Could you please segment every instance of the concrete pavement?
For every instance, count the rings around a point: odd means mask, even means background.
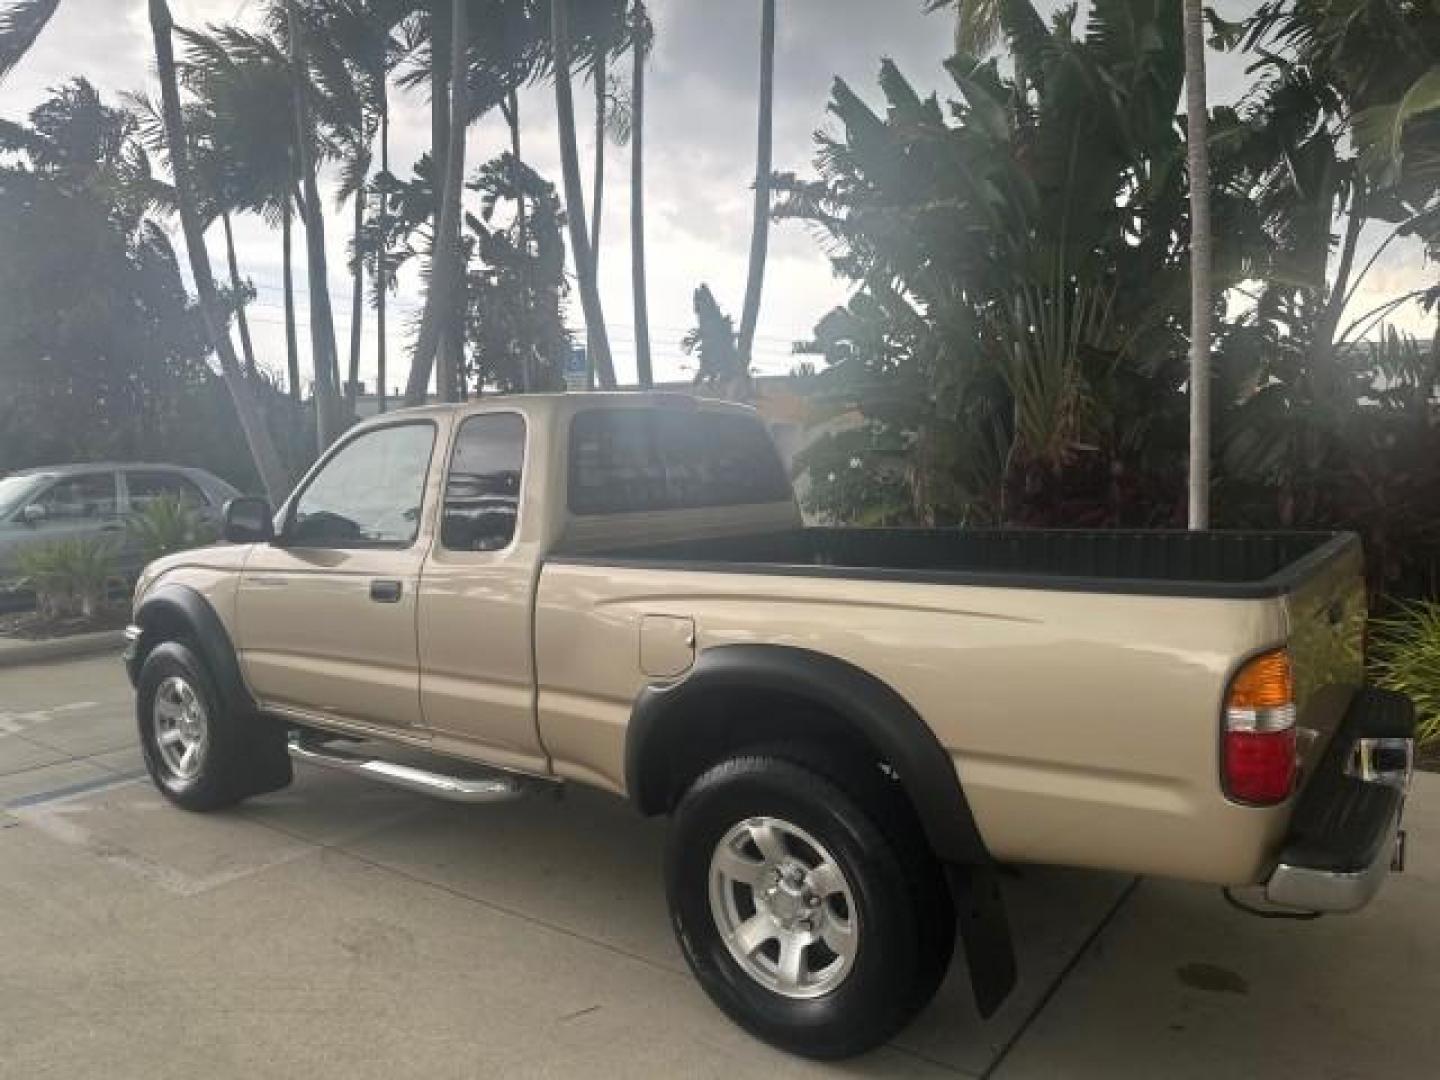
[[[622,802],[585,791],[491,807],[452,806],[321,770],[298,770],[295,786],[225,814],[198,816],[172,809],[140,777],[128,687],[116,661],[104,658],[0,671],[0,1029],[0,1077],[344,1077],[884,1075],[1016,1077],[1431,1076],[1440,1071],[1440,1044],[1428,1016],[1440,979],[1431,914],[1440,909],[1440,777],[1422,776],[1411,805],[1411,867],[1361,916],[1308,923],[1263,922],[1225,908],[1215,890],[1054,869],[1028,869],[1006,884],[1024,972],[1020,990],[989,1023],[977,1019],[959,963],[933,1006],[888,1049],[830,1068],[776,1054],[730,1025],[691,981],[669,931],[659,873],[664,823],[639,819]]]

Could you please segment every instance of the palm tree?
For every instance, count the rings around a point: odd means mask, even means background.
[[[308,280],[310,297],[310,325],[315,381],[314,391],[318,447],[323,451],[341,431],[340,403],[337,391],[338,361],[328,285],[328,259],[325,246],[325,217],[320,195],[312,141],[311,89],[305,31],[293,0],[284,0],[284,12],[293,88],[293,115],[297,169],[300,175],[301,192],[297,202],[306,235]]]
[[[292,223],[295,210],[296,170],[293,131],[285,126],[278,137],[272,118],[289,114],[292,98],[292,75],[286,50],[273,36],[231,25],[212,27],[209,33],[177,29],[187,48],[177,67],[180,79],[196,100],[185,116],[194,143],[205,155],[196,161],[196,170],[209,179],[206,187],[222,199],[224,211],[257,213],[282,232],[282,268],[288,384],[292,400],[300,402],[301,392],[292,267]],[[135,99],[149,115],[148,126],[159,131],[159,142],[163,143],[163,121],[148,101]],[[227,250],[232,272],[232,286],[239,295],[238,271],[227,235]]]
[[[554,0],[551,6],[551,39],[564,190],[574,263],[586,322],[592,362],[601,386],[609,390],[616,385],[613,362],[598,289],[594,258],[587,229],[584,198],[580,177],[571,75],[570,0]]]
[[[645,64],[653,41],[653,28],[643,0],[635,0],[631,13],[632,59],[631,106],[631,251],[638,383],[643,389],[653,386],[653,375],[649,326],[645,255],[643,131],[644,117]]]
[[[166,0],[149,0],[149,14],[161,92],[162,108],[170,150],[176,198],[203,321],[217,356],[260,480],[271,500],[278,502],[288,488],[288,481],[268,432],[258,412],[252,393],[229,338],[223,331],[222,308],[211,270],[191,172],[172,41],[173,21]]]
[[[449,22],[449,70],[460,75],[449,80],[450,111],[448,133],[440,191],[438,224],[434,241],[431,276],[405,396],[406,405],[423,403],[433,369],[439,368],[436,375],[438,395],[442,401],[454,400],[460,385],[460,353],[464,344],[450,333],[458,296],[463,296],[463,266],[459,233],[466,141],[469,118],[467,63],[468,33],[466,0],[452,0]]]
[[[1192,530],[1204,530],[1209,526],[1210,427],[1210,365],[1212,298],[1212,245],[1209,183],[1208,124],[1202,0],[1183,0],[1189,192],[1191,219],[1190,265],[1191,301],[1191,358],[1189,380],[1190,405],[1188,523]]]
[[[12,70],[34,43],[58,9],[60,0],[20,0],[0,10],[0,81]]]
[[[771,191],[775,33],[776,8],[775,0],[762,0],[762,15],[759,112],[752,234],[747,282],[738,341],[740,358],[748,371],[751,362],[754,338],[758,320],[768,248],[768,230],[771,207]]]

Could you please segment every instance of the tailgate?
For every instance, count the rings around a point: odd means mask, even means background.
[[[1366,616],[1366,600],[1361,549],[1357,542],[1348,544],[1303,575],[1284,600],[1295,687],[1302,785],[1308,778],[1342,720],[1353,694],[1364,682],[1363,657]]]

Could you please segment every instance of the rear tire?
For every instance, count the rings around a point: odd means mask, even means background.
[[[802,752],[778,748],[721,762],[696,780],[676,808],[666,851],[667,892],[676,936],[697,980],[716,1004],[747,1031],[782,1049],[813,1058],[836,1059],[862,1053],[889,1040],[929,1002],[949,962],[954,940],[954,914],[933,856],[886,797],[863,776],[834,777],[790,759]]]
[[[137,684],[137,719],[140,743],[147,770],[158,790],[171,801],[188,810],[203,812],[231,806],[243,799],[288,786],[292,777],[284,729],[269,719],[239,711],[221,696],[203,662],[182,642],[166,642],[156,646],[145,658]]]

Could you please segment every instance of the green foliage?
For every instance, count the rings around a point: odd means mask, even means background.
[[[508,152],[480,167],[467,187],[481,195],[479,216],[467,213],[467,336],[471,345],[467,374],[473,385],[508,391],[558,390],[563,385],[562,372],[571,342],[564,323],[565,274],[564,211],[552,184]]]
[[[681,346],[686,353],[697,357],[700,363],[694,383],[713,389],[723,396],[737,400],[746,400],[750,393],[750,373],[745,368],[739,351],[733,318],[723,312],[708,285],[702,284],[694,292],[694,307],[697,323],[682,339]]]
[[[911,494],[907,478],[906,448],[893,430],[874,423],[824,434],[814,438],[796,458],[795,468],[806,479],[799,492],[804,509],[824,520],[866,526],[886,526],[906,523],[912,517]]]
[[[1432,745],[1440,741],[1440,601],[1407,603],[1396,615],[1374,621],[1370,656],[1379,685],[1407,694],[1415,704],[1418,718],[1417,739],[1421,745]]]
[[[1029,3],[1008,0],[995,8],[1013,55],[1013,75],[964,53],[946,64],[960,96],[947,105],[920,96],[892,63],[882,63],[879,82],[887,108],[875,111],[839,79],[830,106],[844,132],[819,137],[816,180],[778,176],[778,215],[810,223],[828,244],[836,272],[857,285],[852,302],[823,319],[807,349],[825,356],[829,392],[846,396],[863,417],[905,436],[916,520],[1149,525],[1173,522],[1176,502],[1161,495],[1183,464],[1169,434],[1149,437],[1184,414],[1186,276],[1185,144],[1175,122],[1183,73],[1178,1],[1112,0],[1095,4],[1082,38],[1067,8],[1047,26]],[[1243,234],[1244,205],[1221,196],[1214,212],[1236,240]]]
[[[87,81],[76,80],[60,88],[32,112],[29,125],[0,124],[0,386],[0,471],[87,459],[168,460],[204,467],[244,487],[252,487],[255,475],[227,391],[207,362],[205,338],[198,310],[187,295],[175,253],[164,228],[169,189],[156,180],[134,116],[105,104]],[[297,470],[314,448],[293,437],[304,414],[260,375],[251,382],[268,424]]]
[[[23,584],[34,591],[37,601],[37,609],[44,617],[59,618],[78,615],[88,619],[99,613],[110,590],[124,584],[117,572],[114,546],[107,539],[68,539],[21,551],[19,561]]]
[[[212,543],[217,538],[214,529],[201,520],[198,514],[174,496],[164,496],[151,501],[141,510],[130,517],[126,524],[127,531],[138,546],[147,562],[168,554]]]

